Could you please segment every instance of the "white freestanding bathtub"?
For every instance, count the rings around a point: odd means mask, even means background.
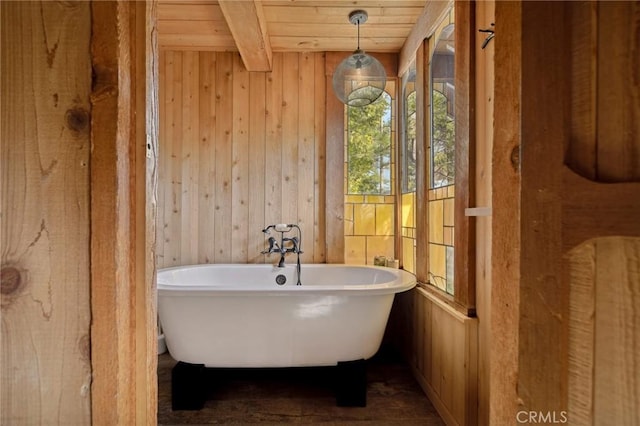
[[[267,264],[210,264],[161,269],[158,274],[158,311],[168,350],[174,359],[191,364],[203,364],[207,367],[282,367],[325,366],[372,357],[379,349],[395,293],[411,289],[416,283],[415,277],[406,271],[382,267],[329,264],[304,264],[301,270],[301,285],[296,285],[297,275],[295,264],[280,268]]]

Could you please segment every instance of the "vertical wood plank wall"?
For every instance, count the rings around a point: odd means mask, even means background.
[[[63,4],[55,2],[1,2],[1,171],[2,175],[1,286],[1,424],[91,424],[91,378],[90,341],[89,182],[91,61],[89,46],[91,33],[90,3]]]
[[[396,295],[393,314],[390,318],[390,323],[386,337],[403,350],[415,377],[447,425],[478,425],[478,319],[465,316],[422,287],[417,287],[411,291]]]
[[[272,72],[247,72],[238,54],[222,52],[160,51],[160,127],[157,240],[158,267],[199,263],[240,263],[274,261],[260,254],[265,246],[263,226],[276,223],[298,223],[302,231],[303,261],[309,263],[325,262],[325,169],[325,92],[324,53],[274,53]]]

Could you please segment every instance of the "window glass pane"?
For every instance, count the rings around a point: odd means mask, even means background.
[[[364,107],[347,107],[347,173],[348,177],[347,190],[348,194],[368,194],[387,195],[392,193],[391,164],[392,159],[391,152],[391,96],[385,92],[373,103]]]
[[[409,72],[404,84],[404,109],[403,132],[402,157],[403,174],[402,175],[402,193],[414,192],[416,189],[416,102],[415,79],[415,66],[413,66]]]
[[[436,45],[431,62],[431,129],[431,186],[435,188],[454,184],[455,170],[454,154],[455,142],[455,119],[454,52],[454,24],[450,24],[443,29]]]
[[[454,24],[449,20],[442,28],[434,44],[431,48],[433,53],[429,64],[430,74],[430,113],[431,117],[430,134],[430,169],[431,187],[429,191],[428,212],[428,224],[429,258],[428,265],[429,283],[445,292],[453,295],[455,291],[454,261],[455,255],[454,241],[455,221],[455,187],[454,183],[455,173],[454,153],[455,149],[455,131],[454,42]]]

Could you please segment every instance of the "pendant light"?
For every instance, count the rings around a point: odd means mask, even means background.
[[[349,22],[357,26],[357,49],[340,63],[333,74],[333,88],[336,95],[341,102],[349,106],[362,107],[370,104],[377,100],[383,92],[386,84],[386,75],[384,67],[380,62],[360,49],[359,37],[360,37],[359,25],[367,21],[368,15],[366,11],[362,10],[357,10],[349,13]]]

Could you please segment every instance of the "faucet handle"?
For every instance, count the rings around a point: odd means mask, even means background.
[[[277,251],[277,245],[276,241],[274,237],[269,237],[268,242],[269,244],[269,248],[266,250],[264,250],[260,253],[265,254],[269,254],[274,252],[275,251]]]

